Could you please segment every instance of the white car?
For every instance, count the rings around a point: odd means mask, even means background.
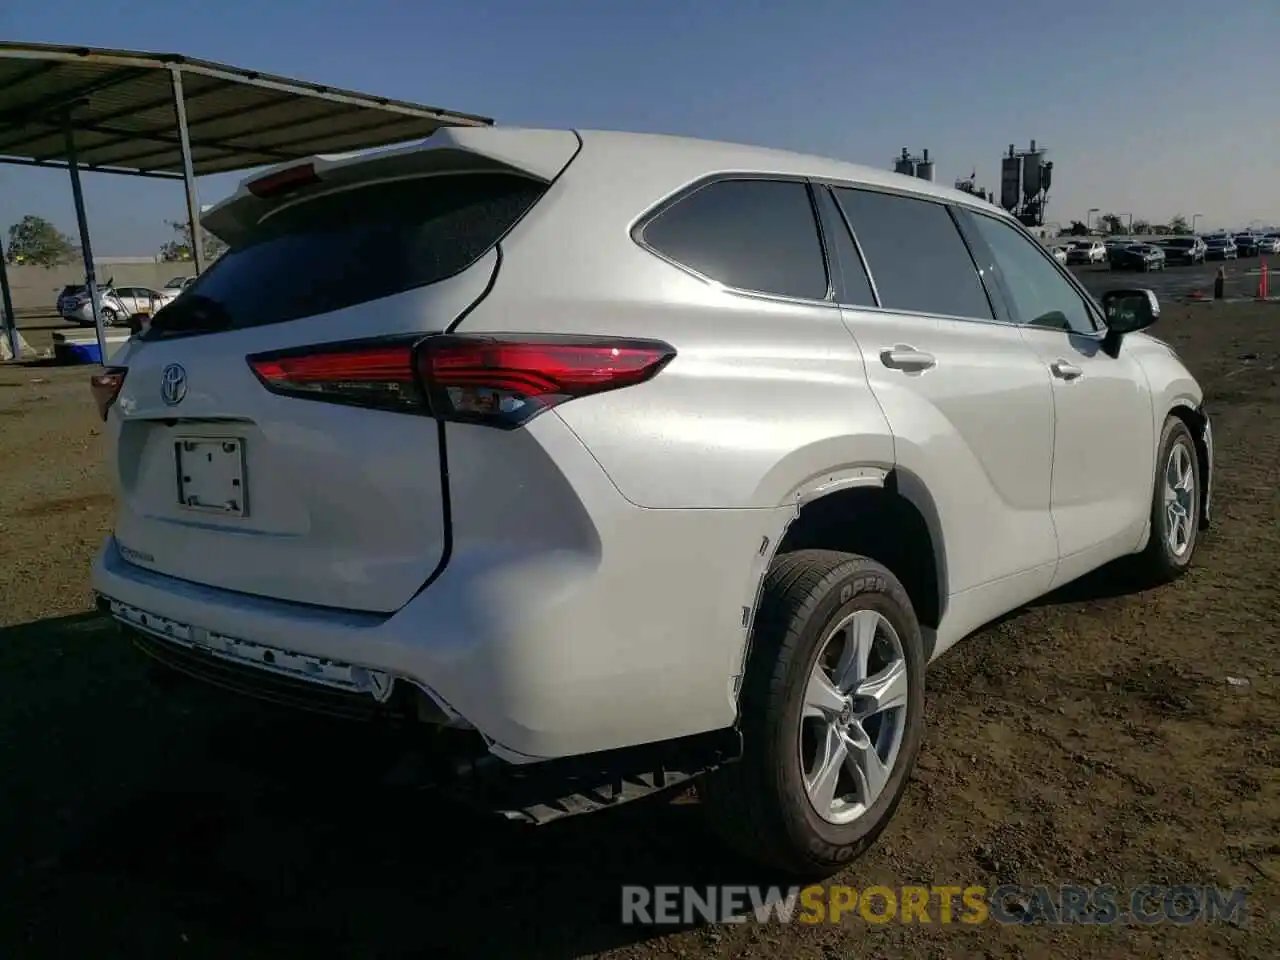
[[[154,313],[176,298],[177,293],[173,291],[159,291],[145,287],[118,287],[108,284],[99,289],[100,314],[104,325],[109,327],[122,322],[139,313]],[[93,326],[94,320],[91,301],[86,287],[82,285],[71,285],[64,289],[57,302],[58,313],[66,320],[85,326]]]
[[[165,285],[165,290],[173,299],[195,281],[196,277],[192,276],[180,276],[170,279]]]
[[[1069,245],[1067,252],[1068,263],[1088,265],[1106,262],[1107,258],[1107,247],[1103,242],[1095,240],[1075,240]]]
[[[1068,260],[1068,251],[1066,247],[1055,245],[1050,248],[1053,257],[1061,264],[1065,265]]]
[[[1169,581],[1188,569],[1209,511],[1214,445],[1200,387],[1169,346],[1140,332],[1159,315],[1149,290],[1117,291],[1099,305],[1013,217],[969,194],[871,168],[755,147],[623,133],[445,128],[416,147],[289,164],[261,175],[205,215],[205,227],[231,244],[194,299],[179,298],[94,381],[119,484],[116,524],[91,573],[98,601],[153,658],[230,687],[347,716],[374,715],[440,727],[475,801],[534,822],[617,803],[697,776],[710,822],[746,853],[801,876],[830,874],[867,848],[895,811],[924,735],[925,666],[980,626],[1110,561],[1130,555],[1152,581]]]

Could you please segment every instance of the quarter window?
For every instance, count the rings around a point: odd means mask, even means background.
[[[988,268],[1000,280],[1011,302],[1009,306],[1017,322],[1028,326],[1055,329],[1083,334],[1095,333],[1096,328],[1092,315],[1081,295],[1037,244],[1011,225],[989,216],[966,212],[967,222],[971,223],[988,250],[974,250],[985,272]]]
[[[839,187],[835,192],[865,256],[883,308],[903,311],[988,320],[995,319],[973,259],[945,205],[903,196]]]
[[[706,185],[667,208],[643,228],[643,241],[656,251],[714,281],[733,288],[802,299],[826,299],[829,290],[826,265],[807,185],[798,181],[722,180]]]

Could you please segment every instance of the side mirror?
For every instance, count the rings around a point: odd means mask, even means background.
[[[1151,289],[1121,289],[1105,292],[1101,301],[1106,319],[1107,331],[1103,346],[1111,356],[1117,355],[1124,335],[1148,328],[1160,318],[1159,300]]]

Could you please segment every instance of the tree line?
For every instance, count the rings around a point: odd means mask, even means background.
[[[49,267],[76,262],[82,259],[82,253],[79,245],[47,219],[30,214],[8,227],[4,254],[7,263],[15,265],[25,264]],[[157,253],[161,261],[172,262],[192,261],[190,226],[185,221],[171,220],[166,222],[173,235],[161,245]],[[202,245],[206,262],[211,262],[227,248],[223,242],[205,232]]]
[[[1064,235],[1082,236],[1097,232],[1110,235],[1190,235],[1192,230],[1186,217],[1180,214],[1171,218],[1167,224],[1156,224],[1144,219],[1134,219],[1127,227],[1124,218],[1114,213],[1104,213],[1095,220],[1092,229],[1084,222],[1073,220],[1066,230],[1062,231]]]

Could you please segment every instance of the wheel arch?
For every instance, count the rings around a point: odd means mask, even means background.
[[[764,577],[778,556],[804,549],[826,549],[865,556],[886,566],[901,582],[911,600],[924,634],[926,662],[932,657],[936,641],[936,630],[945,612],[948,581],[942,530],[936,504],[924,483],[910,472],[895,468],[884,474],[882,483],[867,482],[819,488],[797,498],[797,509],[774,543],[762,571],[748,626],[752,626],[762,598]],[[750,629],[742,660],[744,668],[750,655]]]
[[[1174,417],[1185,423],[1192,437],[1200,470],[1201,480],[1199,493],[1200,519],[1200,529],[1207,529],[1210,525],[1211,472],[1213,467],[1212,452],[1206,430],[1208,420],[1202,406],[1187,398],[1176,399],[1166,413],[1165,420]],[[1157,464],[1157,471],[1161,468]]]

